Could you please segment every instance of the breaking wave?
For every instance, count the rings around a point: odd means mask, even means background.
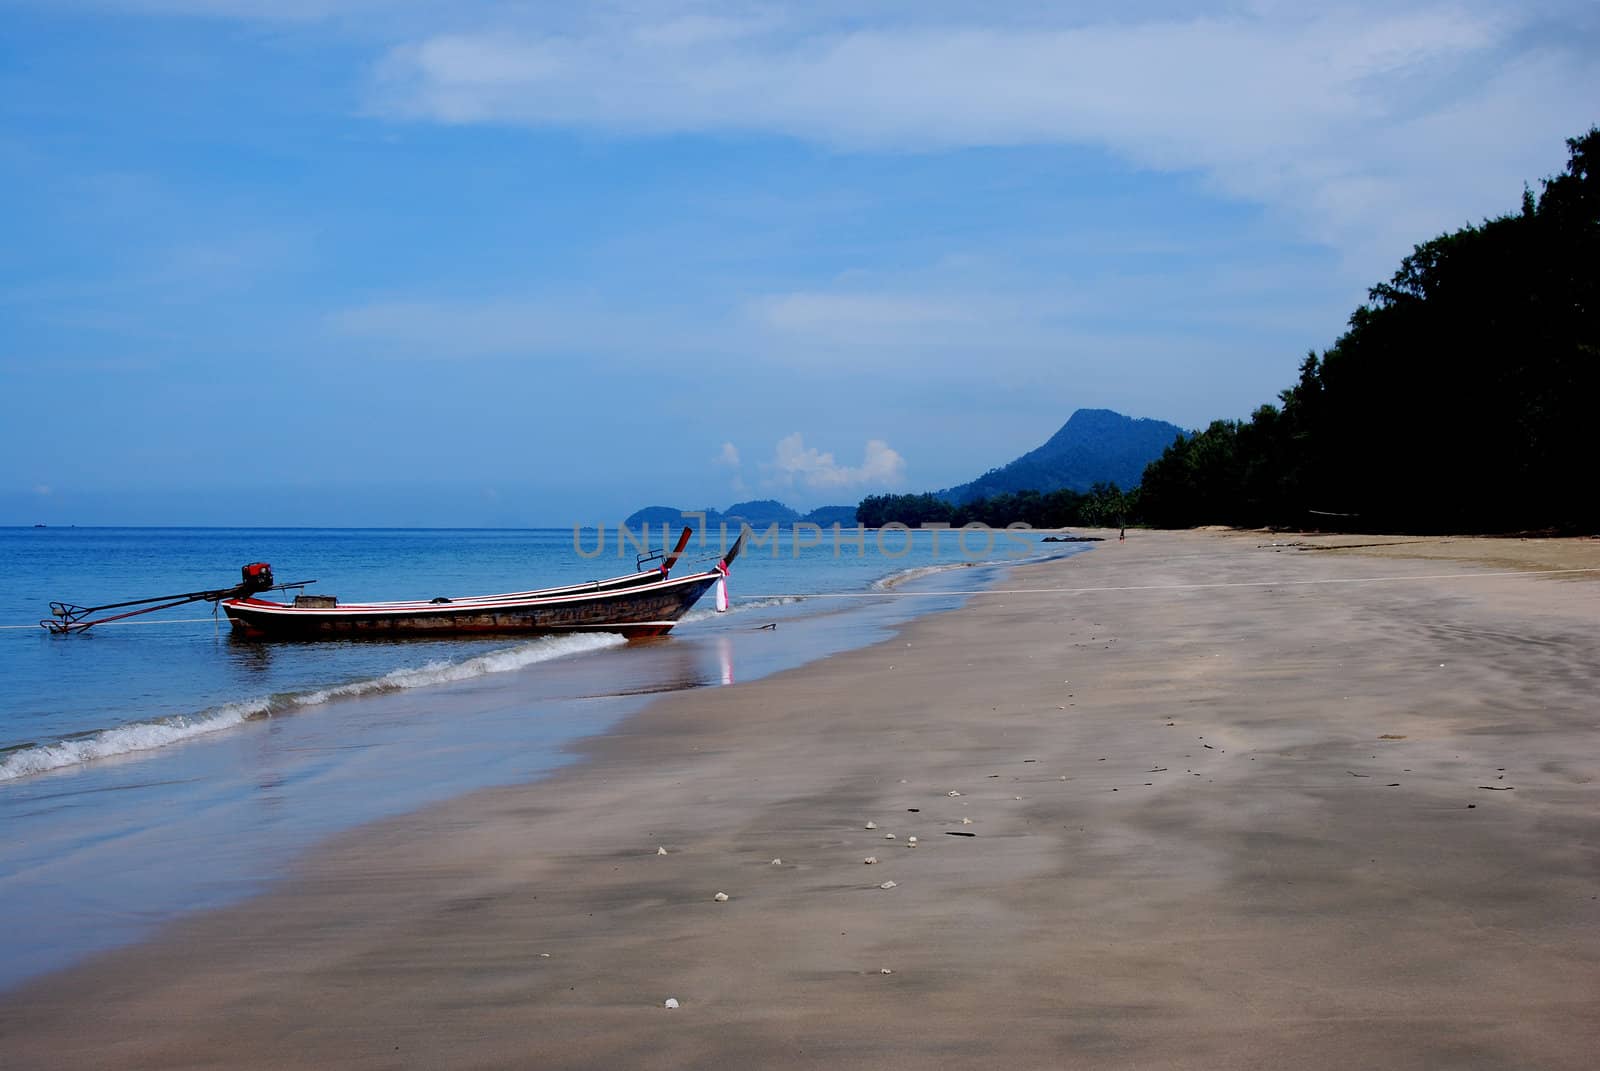
[[[805,598],[798,596],[777,596],[730,600],[730,607],[728,613],[746,612],[751,610],[768,609],[802,602]],[[722,615],[713,609],[695,609],[684,615],[680,622],[689,623],[712,619]]]
[[[908,568],[885,576],[873,582],[872,590],[889,591],[907,582],[924,577],[980,564],[976,562],[954,562]]]
[[[116,756],[155,749],[232,728],[247,722],[344,698],[409,690],[517,670],[537,663],[625,644],[625,638],[616,634],[592,633],[543,638],[454,662],[440,659],[417,667],[400,668],[380,676],[304,692],[280,694],[229,703],[199,713],[174,715],[71,736],[45,743],[23,745],[0,752],[0,782]]]

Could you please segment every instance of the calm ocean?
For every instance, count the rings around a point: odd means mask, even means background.
[[[144,935],[174,916],[248,896],[280,873],[298,851],[334,832],[485,786],[529,780],[568,761],[568,745],[638,710],[652,693],[743,681],[879,639],[912,615],[956,606],[960,595],[896,597],[887,592],[969,591],[995,579],[993,563],[1081,549],[1039,546],[1036,536],[969,537],[964,551],[953,533],[893,532],[799,548],[788,530],[773,544],[746,549],[731,577],[732,612],[716,615],[709,595],[665,641],[629,645],[607,634],[516,640],[362,641],[279,645],[239,642],[205,602],[65,637],[37,627],[53,599],[87,604],[231,585],[245,562],[270,561],[279,581],[318,580],[311,590],[353,601],[477,594],[593,579],[632,571],[636,546],[619,547],[613,527],[598,557],[583,557],[568,530],[405,530],[0,528],[0,851],[0,988]],[[715,532],[705,546],[692,542],[678,575],[720,555]],[[591,555],[598,545],[591,529],[579,545]],[[795,599],[802,594],[870,597]]]

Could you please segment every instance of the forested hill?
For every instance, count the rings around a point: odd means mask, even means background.
[[[1594,493],[1595,414],[1600,398],[1600,176],[1600,129],[1570,141],[1567,170],[1524,193],[1521,210],[1417,245],[1388,283],[1374,287],[1331,349],[1304,359],[1298,381],[1246,420],[1218,422],[1170,447],[1143,475],[1138,508],[1145,519],[1161,526],[1283,524],[1393,531],[1600,531],[1600,497]]]
[[[1045,493],[1061,490],[1088,492],[1095,484],[1114,484],[1129,488],[1138,482],[1146,465],[1158,457],[1184,430],[1160,420],[1131,418],[1107,409],[1078,409],[1044,445],[972,481],[937,493],[938,497],[959,505],[1000,494],[1033,491]]]

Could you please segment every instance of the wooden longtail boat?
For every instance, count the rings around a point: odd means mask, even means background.
[[[692,533],[686,528],[676,548],[657,568],[588,583],[494,595],[395,602],[341,603],[329,596],[298,596],[293,603],[274,602],[249,595],[220,601],[237,635],[247,639],[300,639],[469,634],[529,634],[575,632],[615,632],[632,638],[665,635],[708,589],[724,577],[742,548],[743,534],[713,569],[676,578],[669,575]]]

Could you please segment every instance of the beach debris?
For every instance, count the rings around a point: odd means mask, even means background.
[[[915,835],[907,837],[907,845],[910,847],[915,847],[918,843],[918,839]]]
[[[1385,786],[1388,787],[1400,787],[1400,783],[1390,783]]]
[[[947,796],[952,798],[961,796],[963,794],[958,791],[954,790],[947,791]]]
[[[1379,740],[1400,740],[1408,738],[1403,734],[1390,734],[1386,733],[1379,736]]]
[[[773,858],[770,863],[770,865],[777,866],[781,866],[782,862],[781,858]]]
[[[540,953],[538,958],[551,958],[551,953]]]
[[[961,821],[965,825],[973,824],[973,820],[969,817],[964,816]]]
[[[1480,789],[1492,791],[1513,791],[1515,786],[1478,786]]]
[[[778,626],[776,622],[759,625],[755,630],[759,631],[764,630],[770,630],[775,631]]]
[[[658,856],[664,856],[668,854],[667,849],[663,846],[658,846],[655,854]]]
[[[717,892],[713,898],[715,902],[721,903],[729,901],[729,896],[724,892]]]
[[[882,883],[878,887],[881,889],[888,890],[897,887],[897,883],[891,879]]]
[[[879,969],[879,973],[882,975],[891,975],[895,972],[890,968],[884,967]]]
[[[873,865],[879,862],[876,856],[868,856],[862,861],[866,865]]]
[[[1023,797],[1019,796],[1014,796],[1014,800],[1017,801],[1021,801]]]
[[[1156,772],[1166,772],[1168,768],[1160,767],[1155,767],[1157,768],[1152,768],[1149,772],[1153,773]]]
[[[680,1007],[679,1001],[675,998],[668,997],[663,1004],[666,1009],[676,1009]]]
[[[863,826],[867,830],[875,830],[878,828],[875,822],[869,821]]]
[[[1475,809],[1476,805],[1477,804],[1472,804],[1471,803],[1467,804],[1467,809]]]
[[[1359,778],[1366,778],[1372,776],[1367,774],[1358,773],[1354,771],[1347,771],[1351,776]]]
[[[919,813],[921,808],[914,807],[908,807],[906,811],[913,813]]]
[[[960,831],[945,831],[946,835],[949,835],[963,837],[975,837],[977,833]]]
[[[896,839],[896,835],[892,833],[884,833],[884,839],[888,840],[892,840]]]

